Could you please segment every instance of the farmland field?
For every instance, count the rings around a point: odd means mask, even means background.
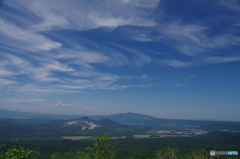
[[[88,139],[93,139],[93,137],[91,136],[62,136],[64,140],[65,139],[75,140]]]
[[[134,138],[150,138],[150,135],[133,135]]]
[[[62,136],[63,139],[76,140],[94,140],[94,137],[92,136]],[[126,138],[126,136],[121,136],[123,137],[111,137],[111,139],[115,139]]]
[[[198,134],[196,135],[201,134],[206,134],[207,132],[207,131],[196,129],[189,129],[193,132],[195,132],[195,134]]]
[[[148,131],[142,134],[135,134],[131,137],[136,138],[162,138],[179,137],[192,137],[200,135],[205,134],[208,132],[206,131],[195,129],[190,129],[188,130],[181,130],[183,131],[177,130],[154,130]],[[76,140],[94,140],[94,136],[62,136],[63,139]],[[122,139],[126,138],[126,136],[123,136],[119,137],[111,137],[111,139]]]

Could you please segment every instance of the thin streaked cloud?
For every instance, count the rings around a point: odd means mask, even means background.
[[[158,62],[163,65],[165,65],[178,68],[188,67],[192,65],[192,62],[186,62],[175,60],[159,60]]]
[[[205,0],[197,1],[185,0],[181,1],[177,0],[108,0],[98,1],[90,0],[86,1],[62,0],[13,0],[9,1],[3,1],[0,10],[0,91],[2,99],[16,99],[15,101],[22,99],[22,106],[33,99],[43,99],[45,103],[50,103],[61,106],[71,106],[72,100],[98,107],[103,111],[112,108],[110,112],[119,105],[128,111],[131,106],[133,110],[146,111],[142,108],[147,105],[156,112],[161,112],[161,109],[176,108],[179,104],[171,98],[184,98],[182,105],[186,105],[185,110],[191,106],[187,100],[204,105],[216,105],[223,106],[223,102],[234,107],[240,98],[236,97],[239,92],[238,76],[240,45],[240,20],[240,7],[237,0],[227,0],[211,1]],[[207,93],[215,94],[219,101],[207,97],[204,101],[199,97]],[[214,84],[210,83],[215,80],[214,73],[227,75]],[[226,97],[219,93],[218,87],[233,95]],[[49,102],[52,97],[55,101],[59,98],[62,102]],[[190,93],[195,90],[199,90],[199,94]],[[14,103],[9,100],[8,104],[14,107]],[[211,90],[204,91],[207,86]]]
[[[18,98],[6,98],[8,99],[4,99],[1,101],[5,101],[17,104],[37,104],[45,106],[52,106],[65,108],[69,108],[84,109],[91,109],[94,107],[85,106],[81,104],[75,103],[69,103],[62,101],[56,101],[52,102],[42,99],[34,99]]]
[[[218,57],[214,56],[216,57],[206,57],[206,59],[205,59],[207,63],[216,64],[216,63],[220,63],[231,62],[240,61],[240,56],[234,56],[228,57],[230,56],[226,57]]]

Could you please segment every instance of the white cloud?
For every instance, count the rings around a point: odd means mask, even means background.
[[[4,53],[2,66],[4,67],[0,72],[7,77],[16,75],[20,74],[28,78],[28,84],[21,83],[21,82],[8,88],[11,90],[18,90],[19,92],[54,93],[62,93],[77,92],[83,89],[117,89],[127,88],[131,86],[115,86],[116,82],[120,80],[139,79],[145,79],[146,75],[127,78],[119,76],[115,74],[96,71],[94,67],[92,67],[91,63],[101,63],[105,64],[112,66],[126,63],[126,58],[117,52],[116,56],[106,53],[108,56],[101,52],[90,51],[88,52],[83,49],[77,51],[66,49],[62,50],[51,55],[51,54],[46,58],[42,58],[38,56],[28,56],[32,59],[28,62],[20,56],[19,57],[12,55],[8,53]],[[149,62],[148,57],[142,53],[128,48],[123,48],[133,53],[137,58],[135,62],[138,66],[142,66],[144,62]],[[10,80],[2,80],[2,84],[16,84],[15,79],[17,78],[14,78]],[[76,69],[69,66],[74,64],[76,66],[81,66],[80,68]],[[60,72],[64,74],[64,76],[58,76],[57,73]],[[15,71],[9,71],[8,68],[10,68]],[[120,61],[118,61],[117,57],[120,57]],[[60,63],[61,59],[65,61]],[[102,50],[110,50],[106,48]],[[135,87],[142,87],[140,86],[132,86]]]
[[[10,89],[14,89],[14,90],[19,92],[36,93],[45,93],[62,94],[70,93],[79,92],[77,91],[62,89],[57,89],[51,86],[52,85],[43,86],[35,84],[25,84],[27,85],[15,86],[9,86]]]
[[[50,82],[61,81],[58,76],[53,76],[49,69],[50,68],[45,67],[47,66],[37,67],[29,65],[28,67],[24,67],[23,69],[25,70],[27,75],[31,78],[36,81],[45,82]]]
[[[36,0],[30,1],[25,0],[21,1],[5,1],[4,5],[9,7],[15,12],[11,12],[7,9],[0,11],[3,16],[0,20],[0,32],[2,36],[0,42],[4,45],[4,49],[10,51],[3,54],[2,67],[0,73],[5,78],[1,80],[3,84],[16,84],[13,79],[19,78],[19,83],[7,88],[19,90],[21,92],[54,92],[59,93],[66,92],[74,92],[84,88],[93,89],[106,89],[110,88],[119,80],[124,79],[116,74],[98,71],[94,64],[103,64],[107,66],[114,67],[129,64],[133,61],[134,65],[141,66],[151,61],[151,58],[139,51],[129,48],[125,48],[135,56],[129,60],[127,55],[124,55],[120,52],[107,46],[96,44],[90,40],[85,40],[79,41],[68,36],[64,36],[50,32],[64,29],[69,30],[89,30],[101,27],[109,28],[113,29],[119,26],[127,25],[148,27],[156,25],[152,18],[148,17],[154,10],[158,6],[159,0],[150,0],[146,1],[138,0],[128,1],[116,0],[118,1],[105,0],[100,3],[94,0],[84,1],[75,1],[53,0],[49,1],[45,0],[39,1]],[[24,18],[15,13],[20,12],[24,14]],[[82,46],[80,42],[89,45],[89,47]],[[63,76],[58,76],[60,71]],[[15,77],[10,80],[10,76]],[[68,84],[69,80],[73,83]]]
[[[35,0],[30,1],[22,0],[21,2],[17,1],[5,2],[5,4],[16,9],[21,10],[25,9],[26,10],[31,11],[36,18],[41,18],[36,25],[32,26],[32,30],[37,31],[49,30],[56,29],[72,29],[85,30],[92,29],[100,27],[106,27],[113,28],[124,25],[145,26],[152,26],[156,24],[147,16],[149,14],[158,6],[159,0],[152,0],[144,1],[140,0],[128,1],[117,1],[107,0],[99,2],[92,0],[86,1],[82,0],[78,1],[50,0],[52,1],[44,0],[39,1]]]
[[[66,79],[66,81],[64,84],[58,85],[53,85],[53,87],[57,88],[61,88],[73,90],[86,89],[103,89],[111,87],[120,77],[114,74],[104,73],[100,73],[92,71],[88,72],[84,72],[86,73],[81,72],[77,73],[74,73],[78,78],[85,77],[89,78],[89,76],[91,80],[81,79],[74,80],[72,79]],[[70,83],[72,84],[69,84]]]
[[[0,86],[8,85],[12,84],[16,84],[18,82],[15,81],[2,78],[0,78]]]
[[[65,72],[66,71],[73,71],[75,70],[65,65],[61,64],[57,61],[53,61],[52,63],[48,64],[46,64],[46,68],[48,68],[50,70],[56,70]]]
[[[220,0],[220,4],[223,6],[228,8],[234,11],[236,11],[240,12],[240,8],[239,1],[237,0],[230,0],[232,1],[224,0]]]
[[[1,18],[0,19],[0,32],[2,36],[0,42],[7,45],[24,49],[31,51],[50,50],[58,48],[60,48],[62,44],[57,42],[55,42],[47,38],[42,35],[26,30],[24,30]]]
[[[120,77],[123,79],[147,79],[149,77],[145,74],[141,76],[132,76]]]
[[[207,63],[214,63],[212,64],[217,63],[222,63],[229,62],[240,61],[240,56],[232,56],[224,57],[220,57],[214,56],[216,57],[206,57],[205,59]]]
[[[116,44],[111,43],[113,44],[112,45],[116,46],[129,52],[133,54],[134,56],[135,54],[135,57],[133,61],[134,61],[135,65],[140,66],[138,67],[143,66],[144,66],[145,63],[150,63],[151,61],[151,57],[148,56],[143,53],[143,52],[130,48]]]
[[[85,106],[81,104],[75,103],[69,103],[61,101],[56,101],[53,103],[48,103],[49,105],[53,105],[58,107],[67,108],[75,108],[80,109],[78,108],[83,109],[91,109],[94,107]]]
[[[6,53],[4,53],[8,59],[7,64],[10,65],[16,65],[20,66],[29,65],[27,64],[29,63],[24,60],[16,56]]]
[[[53,58],[60,59],[66,59],[71,60],[71,63],[78,64],[80,64],[84,66],[91,67],[87,64],[94,63],[103,63],[107,62],[111,60],[111,58],[107,56],[100,52],[94,51],[90,51],[82,48],[80,49],[77,48],[73,50],[67,49],[63,49]]]
[[[52,102],[42,99],[33,99],[17,98],[5,98],[7,99],[2,99],[2,101],[5,101],[17,104],[19,103],[20,104],[36,104],[46,106],[51,106],[64,108],[68,108],[83,109],[91,109],[94,107],[85,106],[81,104],[77,103],[70,103],[62,101],[56,101]]]
[[[192,65],[192,62],[185,62],[177,60],[171,60],[173,59],[169,60],[159,60],[158,62],[161,64],[173,67],[177,67],[180,68],[184,67],[188,67]]]
[[[190,76],[189,76],[183,79],[186,79],[184,80],[194,79],[197,77],[193,75],[192,75]]]
[[[17,98],[8,98],[3,100],[4,101],[8,101],[14,103],[41,103],[46,101],[43,99],[31,99]]]
[[[177,86],[175,87],[180,87],[186,85],[188,83],[180,83],[175,85]]]
[[[121,85],[115,84],[110,87],[104,87],[101,89],[106,89],[115,90],[119,89],[134,88],[138,88],[151,87],[159,85],[157,84],[159,83],[155,84],[147,84],[133,85]]]
[[[198,24],[185,24],[181,22],[173,22],[169,23],[165,23],[158,27],[158,32],[166,36],[160,39],[158,39],[169,45],[174,47],[184,54],[191,56],[198,56],[204,54],[208,54],[210,53],[209,49],[218,49],[226,47],[233,45],[239,45],[240,43],[240,38],[236,36],[229,33],[227,35],[226,33],[220,34],[213,36],[208,35],[208,31],[209,32],[211,28]]]
[[[16,75],[17,73],[11,71],[5,70],[1,68],[0,69],[0,76],[7,76],[12,75]]]
[[[43,59],[43,61],[39,61],[39,59],[35,65],[34,65],[16,56],[5,53],[3,54],[7,55],[3,58],[5,58],[4,63],[2,66],[4,69],[1,69],[0,72],[0,76],[6,76],[22,74],[33,79],[37,81],[47,82],[52,81],[62,81],[57,77],[53,75],[55,74],[51,71],[53,71],[70,72],[75,70],[64,64],[61,64],[57,61],[52,61],[48,59]],[[13,70],[15,71],[9,71],[8,68],[11,68],[11,70]],[[39,66],[34,66],[37,64]],[[13,66],[15,68],[13,69],[12,68]]]
[[[98,74],[100,73],[92,74],[92,71],[90,75],[84,75],[92,77],[88,80],[89,79],[81,79],[81,77],[85,74],[81,74],[81,76],[78,75],[78,79],[63,78],[59,85],[58,83],[47,84],[44,86],[42,86],[36,83],[37,84],[28,84],[21,86],[10,86],[8,87],[21,92],[44,93],[62,94],[63,93],[72,93],[81,91],[83,89],[93,89],[91,90],[100,89],[106,89],[110,90],[123,89],[134,87],[151,87],[157,85],[155,84],[149,84],[129,85],[122,85],[116,84],[116,81],[122,79],[120,80],[139,79],[145,80],[148,77],[146,75],[140,76],[121,78],[119,76],[112,74]]]
[[[23,60],[15,56],[8,54],[4,53],[6,52],[1,52],[0,69],[0,77],[10,78],[8,79],[2,79],[0,83],[11,84],[12,84],[16,83],[16,79],[12,78],[17,75],[23,74],[23,71],[18,68],[16,68],[14,67],[23,66],[27,64],[24,60]]]

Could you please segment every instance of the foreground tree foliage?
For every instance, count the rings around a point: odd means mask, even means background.
[[[2,153],[0,155],[0,159],[35,159],[37,154],[37,152],[38,151],[34,150],[27,149],[18,145],[17,140],[17,139],[13,140],[12,141],[13,145],[10,150],[9,148],[7,151],[8,152]]]
[[[115,147],[110,140],[111,140],[109,136],[108,135],[104,135],[100,137],[95,137],[96,142],[92,147],[88,147],[83,151],[72,152],[62,153],[56,152],[58,153],[54,153],[49,157],[52,159],[113,159],[115,156],[116,152],[114,148]],[[177,147],[168,147],[168,146],[164,148],[155,152],[155,157],[150,159],[229,159],[234,156],[210,156],[210,153],[204,149],[197,149],[193,151],[186,154],[180,154],[180,153]],[[41,159],[41,155],[35,150],[33,150],[27,149],[18,145],[17,140],[12,140],[13,146],[5,152],[0,152],[0,159]],[[126,158],[129,159],[138,159],[136,158]],[[239,155],[234,157],[239,158]]]
[[[74,159],[110,159],[114,158],[115,154],[115,151],[113,145],[111,145],[109,141],[111,140],[109,136],[108,135],[104,135],[100,137],[95,137],[96,141],[96,143],[92,146],[94,147],[89,147],[85,148],[85,151],[79,151],[76,153],[75,154],[71,153],[63,153],[65,154],[58,153],[53,153],[55,154],[51,155],[51,159],[67,159],[65,158]]]
[[[175,147],[166,147],[162,150],[160,150],[156,152],[156,159],[219,159],[219,156],[211,156],[209,152],[202,148],[201,149],[197,149],[187,154],[183,155],[179,155],[179,152],[177,148]]]
[[[178,148],[165,147],[164,149],[157,151],[155,155],[156,155],[156,159],[172,159],[177,158],[178,153],[179,153],[177,149]]]

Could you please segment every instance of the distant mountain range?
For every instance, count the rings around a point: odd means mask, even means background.
[[[44,128],[50,130],[70,129],[87,130],[85,129],[91,130],[97,128],[103,127],[112,128],[128,128],[128,126],[126,125],[121,124],[117,122],[115,122],[108,118],[102,118],[102,119],[98,121],[91,119],[87,117],[83,117],[79,119],[61,120],[54,120],[50,122],[40,125],[41,128]]]
[[[160,118],[156,118],[151,116],[141,114],[131,113],[121,113],[119,114],[108,115],[100,116],[88,116],[91,118],[95,120],[99,120],[103,118],[108,118],[114,121],[121,123],[132,125],[143,125],[151,123],[151,122],[161,120]]]
[[[217,123],[229,125],[239,124],[240,122],[219,121],[215,121],[195,120],[188,120],[170,119],[166,119],[158,118],[146,115],[133,113],[121,113],[119,114],[107,115],[91,116],[87,116],[91,119],[99,121],[100,123],[103,122],[106,124],[111,125],[111,124],[115,125],[116,127],[116,123],[114,124],[112,122],[117,122],[122,124],[129,125],[152,125],[169,124],[190,125],[197,125],[202,126]],[[28,112],[12,111],[1,109],[0,110],[0,118],[5,118],[26,119],[43,119],[60,120],[79,119],[83,117],[84,116],[78,115],[62,115],[48,114],[32,113]],[[111,123],[108,119],[112,119]],[[102,119],[104,118],[109,118],[107,119]]]
[[[0,119],[0,135],[3,135],[11,133],[31,133],[35,131],[36,130],[32,127],[28,125],[23,124],[13,121],[6,120],[2,119]]]
[[[34,113],[30,113],[4,110],[0,109],[0,134],[5,135],[9,133],[28,133],[40,131],[53,132],[60,132],[65,135],[72,134],[84,133],[89,134],[89,131],[93,129],[97,131],[91,131],[91,135],[95,135],[109,131],[115,128],[127,128],[127,130],[142,128],[142,127],[154,129],[158,127],[165,127],[169,128],[173,125],[186,126],[193,126],[198,127],[203,130],[210,131],[230,130],[231,131],[240,131],[240,122],[214,121],[192,120],[163,119],[140,114],[132,113],[123,113],[110,115],[94,116],[84,117],[80,116],[62,115],[49,115]]]
[[[102,118],[108,118],[112,120],[123,124],[132,125],[152,125],[169,124],[188,125],[197,125],[202,126],[211,124],[218,123],[229,125],[234,124],[240,124],[240,122],[219,121],[198,120],[177,119],[168,119],[158,118],[147,115],[132,113],[122,113],[118,114],[109,115],[101,116],[88,116],[93,119],[98,120]]]
[[[98,121],[99,124],[109,128],[129,128],[129,126],[127,125],[121,124],[117,122],[115,122],[108,118],[103,118]]]
[[[115,122],[108,118],[104,118],[98,121],[96,121],[87,117],[83,117],[79,119],[59,120],[53,120],[51,121],[45,120],[45,123],[33,125],[25,124],[17,119],[11,120],[13,119],[7,118],[0,118],[0,135],[16,134],[22,134],[38,132],[40,133],[43,132],[55,132],[69,134],[73,134],[78,132],[82,132],[86,130],[91,130],[99,128],[100,131],[112,130],[110,129],[114,128],[130,128],[130,126],[125,125]],[[33,119],[25,119],[29,124],[29,122],[38,123],[38,120],[30,121]]]
[[[103,127],[98,122],[87,117],[83,117],[80,119],[64,120],[55,120],[51,122],[40,125],[41,128],[44,128],[49,130],[53,130],[68,129],[76,129],[80,130],[91,129],[89,130],[99,127]]]

